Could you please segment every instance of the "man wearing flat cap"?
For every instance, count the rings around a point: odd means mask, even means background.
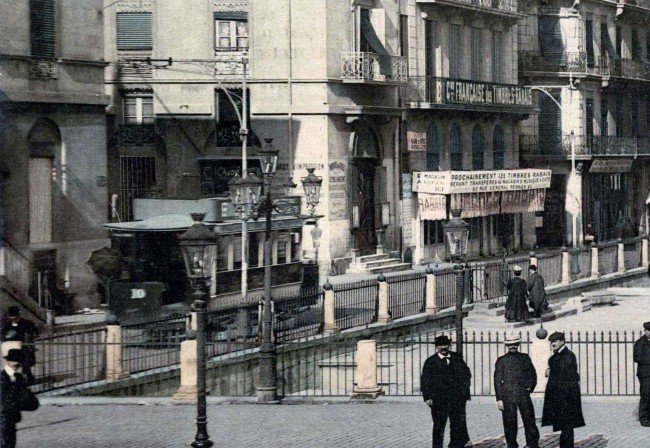
[[[514,277],[509,280],[508,279],[507,288],[508,293],[505,308],[505,317],[508,322],[524,322],[529,316],[527,300],[528,292],[526,281],[521,278],[522,268],[516,264],[513,268]]]
[[[471,372],[460,354],[450,351],[451,340],[446,335],[436,337],[435,342],[436,353],[425,361],[421,376],[421,389],[424,401],[430,407],[433,421],[432,442],[432,448],[442,448],[446,423],[449,418],[450,424],[450,441],[449,448],[463,448],[469,441],[466,419],[466,403],[470,398],[470,388]]]
[[[525,432],[527,448],[539,448],[539,431],[535,423],[535,412],[530,395],[536,387],[537,379],[535,368],[529,355],[519,352],[520,336],[514,332],[510,332],[506,337],[504,343],[508,352],[499,357],[496,362],[494,376],[494,385],[498,409],[502,412],[503,423],[507,448],[518,448],[517,435],[518,430],[517,415],[517,409],[520,412]]]
[[[553,332],[548,339],[554,353],[549,359],[548,379],[543,407],[542,426],[553,425],[553,431],[561,431],[560,438],[560,448],[574,448],[574,428],[585,426],[581,405],[580,382],[576,357],[566,346],[564,332]]]
[[[640,386],[639,421],[642,426],[650,427],[650,322],[643,323],[644,333],[640,339],[636,341],[634,345],[633,356],[634,362],[637,363],[637,377],[639,378]]]
[[[16,445],[16,424],[21,421],[21,411],[33,411],[37,409],[39,405],[37,398],[29,390],[20,370],[21,364],[24,357],[20,349],[10,349],[4,359],[4,365],[3,369],[0,373],[0,447],[5,448],[14,448]]]

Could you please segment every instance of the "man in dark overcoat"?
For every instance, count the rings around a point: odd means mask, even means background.
[[[637,363],[637,374],[640,384],[639,422],[643,426],[650,426],[650,322],[643,323],[644,333],[642,337],[634,343],[633,358],[635,363]]]
[[[542,426],[553,425],[553,431],[561,431],[560,438],[560,448],[574,448],[574,428],[585,426],[581,405],[580,382],[576,357],[566,346],[564,333],[555,332],[549,336],[549,342],[554,353],[549,359],[548,379],[543,407]]]
[[[20,349],[10,349],[5,357],[5,361],[3,369],[0,373],[0,447],[5,448],[14,448],[16,445],[16,424],[21,421],[21,411],[24,410],[32,411],[38,409],[38,401],[28,388],[25,380],[20,371],[21,363],[23,359],[23,355]]]
[[[509,280],[507,284],[507,290],[508,294],[505,309],[505,317],[508,322],[521,322],[526,320],[529,316],[527,300],[528,292],[526,281],[521,278],[522,268],[516,265],[513,268],[514,277]]]
[[[421,377],[421,389],[425,403],[430,407],[433,421],[432,448],[442,448],[447,418],[450,422],[450,448],[463,448],[469,441],[466,419],[466,403],[470,398],[470,388],[471,372],[460,354],[448,350],[452,341],[445,335],[435,338],[436,353],[425,361]]]
[[[527,284],[529,303],[534,312],[534,317],[539,318],[548,308],[548,302],[546,298],[545,286],[543,278],[537,271],[536,265],[529,265],[529,275],[527,280]]]
[[[495,365],[494,384],[498,409],[502,412],[503,423],[507,448],[518,448],[517,437],[518,428],[517,419],[517,409],[520,412],[523,424],[528,448],[539,448],[539,431],[535,423],[535,412],[530,395],[534,390],[537,383],[537,375],[531,359],[528,355],[519,352],[520,337],[514,333],[510,333],[504,342],[508,351],[505,355],[498,358]]]
[[[17,341],[21,342],[21,354],[23,357],[21,364],[28,386],[34,384],[34,378],[31,369],[36,363],[34,342],[38,334],[38,330],[35,324],[31,321],[21,316],[20,308],[16,306],[10,306],[7,311],[6,316],[0,323],[0,328],[3,341]]]

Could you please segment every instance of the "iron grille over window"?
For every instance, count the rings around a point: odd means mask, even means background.
[[[55,57],[56,48],[55,41],[55,5],[54,0],[30,0],[30,35],[31,55],[37,57]]]
[[[133,200],[137,198],[147,198],[151,189],[156,184],[156,174],[155,157],[143,156],[124,156],[120,158],[120,203],[121,215],[120,217],[122,221],[131,221],[133,218]]]
[[[117,44],[118,50],[152,50],[152,14],[148,12],[138,12],[136,13],[117,13],[116,19],[117,23]]]

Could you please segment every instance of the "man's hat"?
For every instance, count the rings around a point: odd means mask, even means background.
[[[435,346],[444,346],[452,344],[450,338],[445,335],[441,335],[441,336],[436,337],[434,342]]]
[[[537,266],[533,264],[532,264],[529,266],[529,270],[537,271],[535,270],[537,270]]]
[[[644,322],[643,325],[644,330],[650,331],[650,322]]]
[[[521,340],[518,333],[513,331],[509,331],[511,332],[508,332],[504,341],[505,346],[506,345],[518,345],[521,341]]]
[[[557,332],[557,331],[553,333],[548,337],[549,342],[553,342],[561,340],[565,340],[565,336],[563,332]]]
[[[21,349],[10,349],[7,354],[7,355],[3,357],[8,361],[17,362],[22,362],[23,358]]]
[[[8,316],[15,317],[20,316],[20,308],[16,306],[10,306],[7,311]]]
[[[513,267],[513,271],[516,272],[522,272],[522,268],[518,265],[516,265]]]

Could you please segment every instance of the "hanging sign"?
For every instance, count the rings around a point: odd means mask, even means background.
[[[443,220],[447,218],[446,213],[446,196],[442,195],[423,193],[418,193],[417,197],[418,205],[418,218],[421,220]]]
[[[589,172],[592,173],[619,173],[630,172],[632,167],[633,159],[622,158],[620,159],[595,159],[592,163]]]
[[[501,191],[532,190],[550,187],[551,177],[551,170],[537,169],[517,169],[511,170],[469,171],[449,171],[413,172],[413,191],[436,194],[467,193],[475,193]]]
[[[406,135],[407,141],[407,149],[409,152],[422,151],[426,151],[426,133],[420,132],[407,131]]]

